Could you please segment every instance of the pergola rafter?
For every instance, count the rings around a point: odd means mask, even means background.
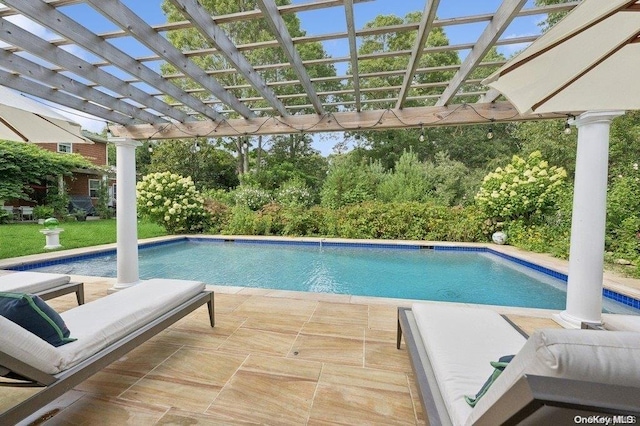
[[[380,0],[308,0],[302,3],[277,6],[273,0],[258,0],[256,9],[212,17],[196,0],[170,0],[186,19],[175,22],[149,22],[127,5],[134,0],[6,0],[0,8],[0,39],[7,44],[0,51],[0,83],[36,97],[89,114],[113,124],[113,134],[145,139],[196,135],[241,136],[273,133],[335,131],[371,128],[417,127],[421,125],[466,124],[506,120],[550,118],[537,116],[520,116],[504,102],[497,102],[499,94],[482,86],[474,71],[503,65],[504,60],[483,61],[486,52],[493,47],[525,45],[533,41],[541,34],[500,38],[515,18],[553,13],[573,9],[579,1],[549,6],[523,8],[525,0],[504,0],[494,12],[437,18],[439,6],[450,0],[425,0],[421,5],[423,16],[418,22],[378,27],[364,26],[359,18],[359,8]],[[345,16],[340,31],[329,21],[324,31],[292,37],[283,16],[317,12],[330,9]],[[425,46],[432,30],[483,23],[487,26],[476,40],[441,46]],[[271,39],[238,44],[226,33],[224,24],[264,19],[273,34]],[[358,51],[359,42],[366,37],[384,37],[399,33],[414,34],[414,45],[407,48],[363,54]],[[210,45],[193,50],[181,49],[172,45],[166,33],[187,29],[196,29]],[[82,22],[66,11],[87,6],[103,16],[117,28],[97,33],[90,22]],[[302,57],[299,48],[309,43],[343,43],[350,54]],[[431,67],[420,66],[425,55],[455,51],[463,60],[459,63]],[[285,59],[252,63],[253,52],[261,49],[281,49]],[[30,31],[5,18],[22,15],[53,32]],[[402,69],[372,69],[372,64],[383,63],[386,58],[401,58]],[[194,59],[211,55],[225,59],[213,61],[217,68],[202,68],[205,62]],[[318,66],[336,69],[336,74],[319,76],[310,70]],[[127,39],[135,39],[147,52],[127,48]],[[353,126],[352,120],[369,119],[369,113],[383,118]],[[408,101],[417,106],[408,117],[401,114]],[[413,119],[419,114],[426,118],[441,115],[444,110],[448,120]],[[453,78],[433,76],[444,72],[455,72]],[[400,121],[389,118],[391,113],[404,118]],[[378,82],[370,88],[373,78]]]
[[[293,42],[285,23],[273,0],[257,0],[258,5],[263,12],[263,16],[289,60],[314,108],[317,114],[322,114],[324,111],[322,104],[311,82],[298,51],[294,47]]]
[[[402,108],[404,102],[408,94],[417,69],[424,50],[424,46],[426,45],[428,36],[432,28],[436,15],[437,8],[440,0],[428,0],[425,5],[425,7],[419,27],[415,43],[404,78],[401,90],[395,107],[398,109]]]
[[[448,104],[455,95],[460,87],[467,78],[472,73],[476,66],[484,57],[515,17],[520,9],[524,6],[527,0],[504,0],[492,19],[480,36],[478,40],[451,81],[449,85],[444,91],[435,106],[442,106]]]

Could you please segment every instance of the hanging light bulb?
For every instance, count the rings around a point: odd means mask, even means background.
[[[494,135],[493,130],[493,129],[491,126],[488,131],[486,137],[487,135],[487,139],[492,139]]]
[[[422,142],[424,142],[426,138],[425,136],[425,132],[423,127],[422,126],[421,124],[421,133],[419,137],[419,141]]]
[[[153,152],[153,148],[150,144],[148,147],[148,152],[151,153]]]
[[[571,134],[571,128],[569,123],[569,119],[566,120],[564,128],[564,133],[567,135]]]
[[[190,148],[190,152],[194,154],[200,151],[201,149],[201,148],[198,142],[195,142]]]

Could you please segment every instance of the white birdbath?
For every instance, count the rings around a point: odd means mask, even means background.
[[[39,231],[45,235],[46,240],[46,244],[44,249],[56,249],[62,247],[59,240],[59,234],[64,230],[61,228],[50,228],[46,229],[43,229]]]

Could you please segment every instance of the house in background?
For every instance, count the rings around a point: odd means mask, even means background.
[[[92,144],[54,143],[37,143],[38,147],[61,154],[74,153],[82,156],[98,167],[94,169],[75,169],[72,176],[62,176],[64,186],[71,201],[70,209],[82,209],[91,215],[95,215],[95,208],[98,203],[101,182],[108,186],[108,206],[115,207],[116,182],[114,173],[109,169],[107,139],[83,130],[83,135],[94,143]],[[47,192],[47,188],[35,188],[32,197],[37,204],[42,204]]]
[[[107,143],[107,139],[83,130],[83,135],[94,143],[90,144],[58,143],[37,143],[36,145],[43,149],[61,154],[75,153],[84,157],[89,161],[97,166],[95,169],[74,169],[72,176],[61,176],[57,186],[65,189],[70,199],[69,211],[82,209],[89,215],[97,215],[95,207],[98,205],[101,182],[108,186],[108,206],[115,208],[115,200],[116,188],[115,173],[109,168]],[[6,202],[4,208],[8,211],[12,208],[14,217],[20,220],[33,219],[33,207],[45,204],[45,200],[50,187],[39,185],[31,185],[33,192],[29,195],[33,201],[13,200]]]

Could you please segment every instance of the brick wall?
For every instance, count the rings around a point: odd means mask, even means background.
[[[72,144],[72,152],[79,154],[86,158],[94,164],[102,166],[107,165],[107,143],[96,142],[92,144]],[[44,149],[54,152],[57,152],[57,143],[38,143],[37,145]]]

